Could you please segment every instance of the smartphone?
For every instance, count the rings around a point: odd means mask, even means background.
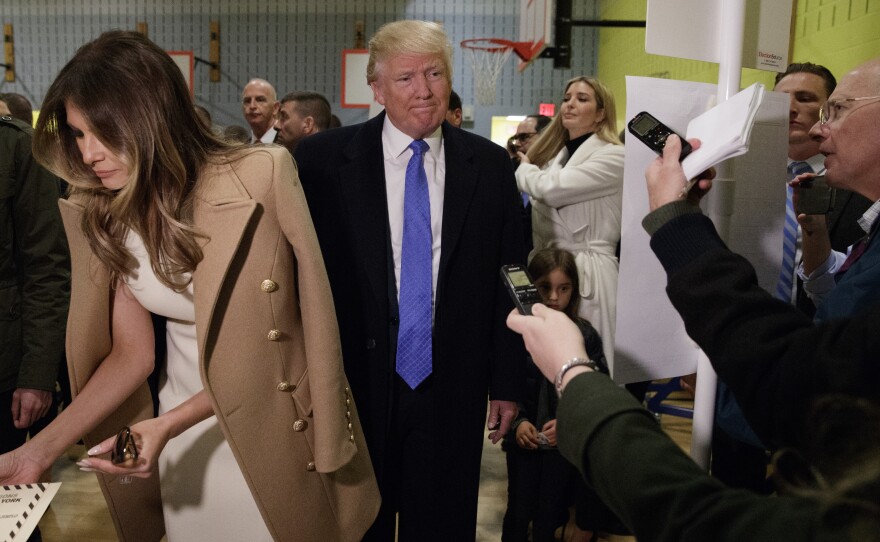
[[[531,315],[531,309],[534,304],[542,302],[542,298],[527,271],[526,267],[521,265],[504,265],[501,269],[501,273],[502,281],[510,294],[517,308],[521,314]]]
[[[659,155],[662,155],[664,146],[669,135],[676,133],[649,113],[644,111],[637,114],[628,124],[628,128],[631,133]],[[681,161],[692,152],[693,148],[684,138],[679,135],[682,143],[681,153],[679,159]]]
[[[796,210],[797,214],[820,215],[829,213],[833,209],[835,192],[827,184],[825,180],[825,176],[821,175],[800,183],[798,195],[798,204]]]

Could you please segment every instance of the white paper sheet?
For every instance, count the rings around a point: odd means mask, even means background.
[[[763,99],[764,91],[764,84],[756,83],[741,91],[726,101],[719,104],[690,121],[685,134],[688,139],[696,138],[701,140],[701,147],[682,160],[682,167],[688,179],[694,179],[702,172],[730,158],[742,155],[748,151],[751,132],[760,105]]]
[[[0,487],[0,540],[7,541],[27,540],[30,535],[36,527],[62,483],[35,484]]]

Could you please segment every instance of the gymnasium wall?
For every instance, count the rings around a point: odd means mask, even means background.
[[[367,39],[385,22],[401,19],[427,19],[443,23],[455,47],[453,85],[467,104],[475,104],[472,71],[458,42],[466,38],[489,37],[516,39],[519,28],[519,2],[515,0],[337,0],[307,1],[207,0],[194,2],[177,0],[91,0],[83,3],[58,0],[4,0],[0,5],[0,23],[14,24],[16,82],[0,81],[0,92],[18,92],[28,97],[37,108],[55,75],[79,46],[110,29],[135,29],[138,22],[147,22],[149,37],[166,50],[192,50],[196,57],[209,58],[209,21],[220,21],[222,82],[210,83],[207,64],[195,64],[195,100],[209,110],[216,124],[245,124],[239,105],[241,90],[250,77],[263,77],[274,84],[280,96],[291,90],[314,90],[328,97],[334,111],[346,125],[367,119],[367,109],[341,109],[341,50],[355,47],[355,21],[364,21]],[[465,127],[488,137],[491,116],[535,113],[539,102],[558,102],[564,82],[575,75],[596,73],[597,29],[574,29],[572,70],[553,70],[551,60],[537,60],[523,75],[516,71],[514,58],[509,59],[500,76],[495,106],[475,106],[475,122]],[[574,18],[595,18],[597,0],[575,1]]]
[[[857,65],[880,54],[880,0],[797,0],[795,20],[792,28],[780,28],[780,32],[791,32],[793,37],[792,62],[808,61],[825,65],[839,78]],[[635,75],[714,83],[718,80],[718,64],[651,55],[644,52],[645,28],[604,28],[599,32],[598,75],[612,89],[620,104],[625,103],[625,75]],[[648,0],[600,0],[598,12],[601,19],[645,20]],[[760,81],[772,89],[775,73],[743,68],[742,87]],[[617,110],[622,121],[625,108],[621,105]]]

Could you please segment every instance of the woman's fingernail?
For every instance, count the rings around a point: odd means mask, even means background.
[[[99,448],[100,447],[96,446],[88,450],[87,454],[91,456],[91,455],[95,455],[99,453]]]
[[[81,460],[76,463],[76,465],[82,468],[91,468],[92,464],[87,460]]]

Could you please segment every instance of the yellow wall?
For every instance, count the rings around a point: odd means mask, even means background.
[[[861,62],[880,55],[880,0],[797,0],[792,61],[797,62],[809,61],[827,66],[839,78]],[[601,28],[599,36],[598,77],[611,88],[618,102],[618,116],[622,122],[625,111],[625,75],[634,75],[713,83],[717,82],[718,73],[717,64],[652,55],[644,52],[645,30],[641,28]],[[645,20],[647,0],[600,0],[600,19]],[[743,88],[759,80],[772,89],[775,73],[743,68],[742,81]]]

